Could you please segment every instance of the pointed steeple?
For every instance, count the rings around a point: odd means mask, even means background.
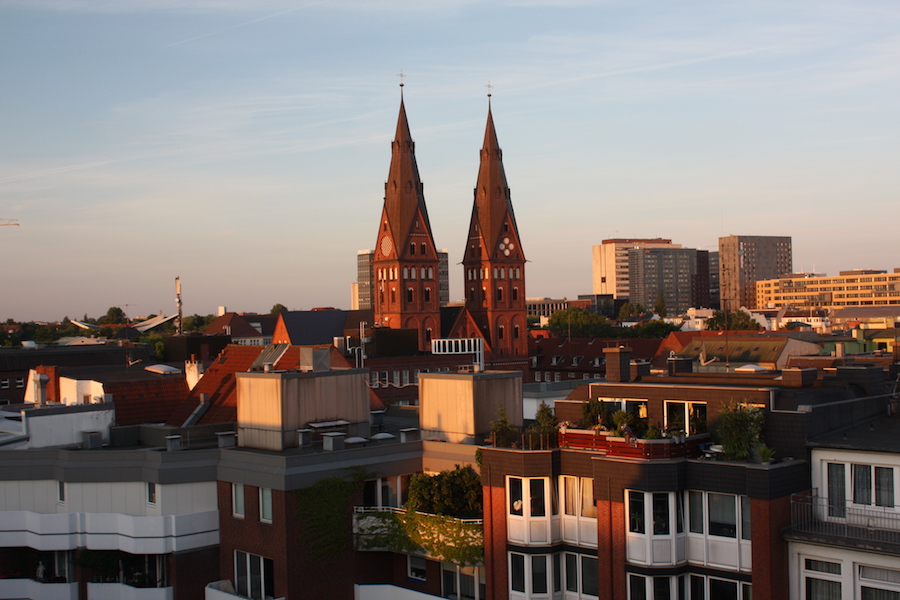
[[[474,197],[474,201],[467,245],[463,259],[466,295],[466,306],[488,342],[493,359],[527,356],[525,293],[525,258],[522,250],[498,140],[489,101],[487,121]]]
[[[419,333],[420,349],[428,349],[431,338],[439,334],[440,291],[438,282],[440,260],[434,242],[415,156],[415,145],[410,133],[401,86],[401,100],[388,177],[385,187],[384,204],[373,261],[374,286],[373,301],[376,323],[380,326],[417,329]]]

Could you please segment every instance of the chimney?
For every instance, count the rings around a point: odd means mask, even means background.
[[[167,444],[167,451],[172,452],[176,452],[182,450],[182,437],[179,435],[171,435],[165,437]]]
[[[609,382],[628,382],[630,379],[630,357],[631,347],[619,346],[618,347],[604,348],[603,351],[606,356],[606,380]]]
[[[217,440],[219,448],[228,448],[236,446],[236,431],[225,431],[223,432],[216,432]]]

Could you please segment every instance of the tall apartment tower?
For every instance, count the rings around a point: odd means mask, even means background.
[[[419,330],[419,350],[430,350],[430,339],[440,335],[440,293],[439,284],[440,262],[433,238],[415,156],[415,145],[411,137],[402,96],[388,177],[385,187],[384,207],[380,221],[372,265],[374,276],[372,293],[375,322],[381,326]]]
[[[480,155],[480,166],[474,196],[474,203],[463,261],[467,308],[488,342],[494,359],[506,357],[527,357],[527,338],[525,292],[525,257],[522,249],[502,160],[502,152],[499,146],[489,105],[485,136]]]
[[[792,273],[792,242],[790,236],[728,236],[719,238],[720,290],[722,310],[735,310],[741,307],[756,308],[756,281],[775,278]]]
[[[630,298],[630,281],[628,255],[629,251],[634,249],[657,248],[675,249],[683,247],[679,244],[673,244],[670,239],[655,238],[651,239],[617,239],[604,239],[600,245],[592,246],[593,294],[611,294],[615,298]]]
[[[351,301],[353,309],[370,310],[374,308],[373,292],[375,277],[373,262],[376,250],[372,249],[358,251],[357,262],[357,282],[351,286]],[[440,306],[446,306],[449,302],[449,254],[445,248],[437,252],[439,260],[438,282]]]
[[[633,248],[628,250],[629,300],[632,304],[641,304],[649,309],[653,308],[659,295],[664,299],[668,317],[686,313],[688,308],[708,306],[709,287],[708,266],[708,253],[690,248]],[[705,289],[705,297],[701,295]]]

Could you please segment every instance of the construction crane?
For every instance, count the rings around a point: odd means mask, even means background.
[[[19,226],[19,224],[17,220],[13,219],[0,219],[0,226]]]

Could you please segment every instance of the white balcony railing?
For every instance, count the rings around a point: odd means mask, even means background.
[[[2,579],[0,583],[0,600],[9,600],[25,598],[33,600],[78,600],[78,583],[44,583],[30,579]]]
[[[88,600],[173,600],[174,596],[173,587],[155,588],[140,588],[118,583],[87,583],[87,596]]]
[[[834,503],[812,491],[793,495],[791,500],[792,520],[792,530],[799,532],[838,537],[870,543],[883,543],[900,546],[900,507],[862,508],[844,503]]]

